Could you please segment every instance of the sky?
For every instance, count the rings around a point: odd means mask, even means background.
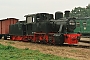
[[[70,11],[76,7],[86,7],[89,3],[90,5],[90,0],[0,0],[0,21],[1,19],[10,18],[17,18],[21,20],[25,20],[25,19],[24,15],[38,13],[38,12],[42,12],[53,13],[53,14],[57,11],[65,12],[63,11],[67,10],[71,10]]]

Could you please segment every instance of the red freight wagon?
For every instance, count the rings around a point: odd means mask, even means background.
[[[19,19],[13,18],[6,18],[8,19],[4,19],[0,20],[0,39],[1,39],[3,35],[4,37],[9,34],[9,25],[14,24],[19,21],[17,20]]]

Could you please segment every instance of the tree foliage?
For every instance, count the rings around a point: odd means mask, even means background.
[[[89,3],[87,7],[86,5],[86,9],[90,9],[90,5]]]
[[[73,9],[72,10],[70,16],[71,17],[90,17],[90,4],[87,4],[89,5],[84,8],[82,7],[76,7]]]

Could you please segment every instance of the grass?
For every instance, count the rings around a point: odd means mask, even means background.
[[[38,50],[30,50],[27,48],[23,49],[19,49],[11,46],[5,46],[0,44],[0,60],[75,60],[73,59],[64,57],[60,57],[53,55],[40,53]]]

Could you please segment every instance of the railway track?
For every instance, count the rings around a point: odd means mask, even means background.
[[[72,45],[65,44],[61,45],[52,45],[53,46],[57,46],[60,47],[58,46],[65,47],[72,47],[79,48],[83,48],[90,49],[90,38],[81,38],[80,42],[78,44]],[[44,45],[48,46],[49,45],[50,47],[51,44],[46,44],[40,43],[40,45]],[[37,43],[32,43],[34,44],[35,44]],[[33,42],[29,42],[31,43]],[[39,44],[38,42],[37,44]]]
[[[90,49],[90,38],[81,38],[80,42],[78,44],[72,45],[65,44],[61,45],[54,45],[56,46],[69,47],[81,48]]]
[[[64,44],[63,47],[70,47],[81,48],[90,49],[90,45],[83,45],[83,44],[71,45]]]
[[[88,38],[81,38],[80,42],[79,42],[78,46],[81,46],[83,48],[89,48],[90,50],[90,37]]]
[[[81,48],[90,49],[90,44],[88,43],[79,42],[78,44],[72,45],[65,44],[61,45],[55,45],[47,44],[49,45],[45,44],[40,44],[40,45],[53,46],[58,47],[56,46],[61,47],[68,47]],[[38,43],[37,42],[37,44],[38,44]]]

